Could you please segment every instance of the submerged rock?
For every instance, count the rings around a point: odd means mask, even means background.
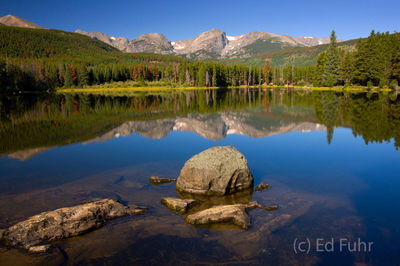
[[[246,212],[246,205],[242,204],[237,204],[233,205],[225,205],[217,206],[186,216],[186,222],[190,224],[197,225],[204,225],[218,223],[224,223],[233,224],[238,226],[243,229],[248,229],[250,222],[250,218]]]
[[[258,186],[256,186],[255,190],[260,192],[269,188],[271,186],[268,184],[264,184],[263,183],[259,184]]]
[[[47,244],[48,245],[42,245],[32,246],[28,248],[28,251],[32,253],[42,253],[46,252],[50,249],[51,245]]]
[[[278,209],[278,206],[277,205],[269,206],[264,206],[260,204],[256,201],[252,201],[247,204],[247,209],[245,210],[255,209],[253,208],[258,208],[263,209],[269,211],[273,211]]]
[[[188,211],[191,213],[199,211],[210,208],[215,206],[224,205],[247,204],[252,200],[253,190],[254,189],[250,188],[233,194],[223,195],[222,196],[216,195],[211,195],[197,194],[189,193],[178,191],[177,192],[178,197],[182,199],[192,199],[196,200],[196,204]]]
[[[40,213],[14,225],[3,231],[1,238],[10,245],[23,247],[27,249],[32,249],[32,252],[39,252],[45,249],[44,245],[40,247],[36,245],[52,241],[80,235],[95,229],[99,228],[107,221],[117,218],[129,215],[141,214],[148,209],[136,206],[125,206],[118,202],[111,199],[104,199],[97,201],[83,204],[71,207],[62,208],[51,211]]]
[[[162,198],[161,202],[168,208],[174,211],[181,213],[185,213],[189,210],[188,209],[192,207],[196,201],[197,200],[191,199],[182,199],[178,198],[166,197],[167,198]]]
[[[243,154],[242,154],[233,147],[229,146],[218,147],[218,146],[206,150],[192,157],[186,162],[181,171],[176,184],[177,189],[185,192],[192,193],[212,195],[224,195],[234,193],[253,187],[253,177],[250,171],[246,160]]]
[[[245,230],[247,230],[250,225],[250,218],[247,213],[247,211],[257,208],[268,210],[273,210],[277,209],[277,206],[268,207],[262,205],[255,201],[252,201],[246,204],[221,205],[206,209],[201,211],[193,214],[188,215],[186,218],[186,222],[190,224],[197,225],[203,225],[220,223],[229,224],[233,224]]]
[[[150,183],[153,185],[159,185],[167,183],[176,181],[176,179],[163,178],[161,177],[155,176],[151,176],[149,179]]]

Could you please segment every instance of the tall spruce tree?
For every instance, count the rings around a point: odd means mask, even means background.
[[[317,62],[314,73],[313,82],[313,86],[322,86],[323,84],[324,68],[326,61],[326,52],[321,52],[318,56]]]
[[[67,66],[66,69],[64,77],[64,87],[65,87],[69,88],[74,86],[74,83],[72,77],[71,78],[72,73],[71,68]]]
[[[78,70],[78,85],[81,87],[83,87],[89,84],[89,75],[86,66],[82,65]]]
[[[350,52],[347,52],[344,56],[344,58],[341,65],[341,79],[346,85],[350,85],[352,76],[352,74],[354,71],[354,53]]]
[[[326,53],[326,60],[324,65],[323,80],[324,85],[334,86],[338,83],[340,76],[340,60],[339,49],[337,46],[337,42],[335,32],[336,31],[332,30],[329,47]],[[329,84],[326,83],[331,83]]]

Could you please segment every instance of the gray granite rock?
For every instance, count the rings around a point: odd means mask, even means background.
[[[16,224],[4,230],[1,237],[5,242],[12,246],[18,246],[28,249],[43,243],[80,235],[101,227],[106,222],[113,219],[129,215],[142,214],[147,208],[135,206],[125,206],[118,202],[111,199],[104,199],[97,201],[83,204],[71,207],[62,208],[38,214]],[[35,247],[32,251],[41,250],[44,248]]]
[[[250,218],[247,213],[248,211],[253,209],[258,208],[264,209],[269,211],[277,209],[277,206],[264,206],[255,201],[252,201],[246,204],[220,205],[209,208],[187,216],[185,221],[190,224],[197,225],[201,225],[216,224],[220,223],[236,225],[242,229],[247,230],[250,225]]]
[[[224,195],[238,192],[252,187],[254,182],[253,177],[248,166],[247,161],[243,154],[242,154],[233,147],[229,146],[217,146],[206,150],[194,156],[187,161],[183,167],[177,180],[177,184],[176,186],[178,190],[190,193],[213,195]]]
[[[182,199],[178,198],[166,197],[167,198],[162,198],[161,202],[168,208],[172,210],[184,214],[182,213],[186,213],[189,209],[189,208],[193,206],[196,201],[197,200],[191,199]]]
[[[186,222],[190,224],[197,225],[203,225],[219,223],[224,223],[233,224],[238,226],[243,229],[248,229],[250,222],[250,218],[246,212],[246,205],[242,204],[237,204],[233,205],[225,205],[217,206],[186,216]]]

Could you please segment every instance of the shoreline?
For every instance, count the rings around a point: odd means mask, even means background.
[[[299,90],[320,91],[353,92],[392,92],[396,90],[388,88],[380,88],[376,87],[372,88],[364,87],[345,87],[341,86],[333,87],[319,87],[297,86],[278,86],[274,85],[270,86],[262,85],[257,86],[239,86],[217,87],[180,87],[158,86],[151,86],[131,87],[117,88],[119,87],[111,88],[99,88],[95,87],[79,88],[62,88],[54,90],[57,93],[93,93],[126,92],[136,92],[159,91],[171,91],[178,90],[176,91],[193,90],[206,90],[211,89],[213,90],[226,88],[231,89],[246,89],[251,88],[272,89],[276,88],[291,89]]]

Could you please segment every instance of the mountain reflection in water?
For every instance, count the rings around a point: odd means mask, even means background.
[[[153,94],[141,94],[129,96],[104,96],[81,94],[75,94],[39,96],[28,95],[18,96],[4,96],[0,97],[1,117],[2,121],[0,131],[1,140],[0,154],[21,160],[25,160],[54,146],[65,145],[76,142],[88,143],[105,141],[118,137],[137,133],[149,138],[156,139],[164,138],[172,131],[178,130],[195,132],[202,137],[213,140],[220,140],[231,134],[238,134],[258,138],[295,131],[308,132],[315,130],[326,130],[328,144],[332,141],[334,129],[338,127],[347,127],[352,129],[354,136],[361,135],[367,143],[394,140],[395,147],[398,148],[400,136],[400,101],[395,94],[385,94],[318,92],[295,91],[286,89],[263,90],[259,89],[230,90],[206,90]]]

